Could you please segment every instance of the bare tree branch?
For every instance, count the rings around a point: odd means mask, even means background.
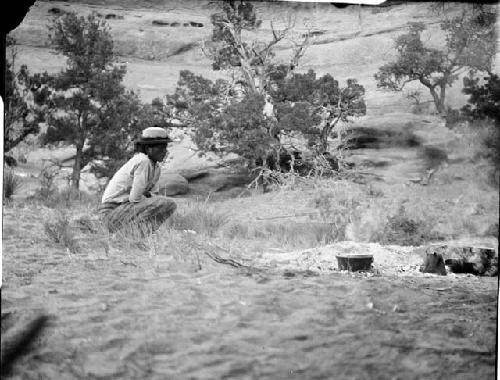
[[[213,60],[214,56],[213,52],[209,51],[212,50],[206,46],[206,42],[205,39],[202,39],[201,42],[201,48],[202,52],[205,56],[207,58]]]

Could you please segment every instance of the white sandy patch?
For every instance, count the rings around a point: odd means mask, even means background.
[[[381,245],[377,243],[361,243],[350,241],[344,241],[325,246],[289,252],[266,252],[260,255],[254,262],[258,265],[276,267],[285,270],[303,271],[307,270],[320,273],[326,273],[339,270],[338,262],[336,256],[345,254],[354,255],[372,255],[374,260],[372,269],[376,272],[385,275],[404,275],[435,276],[431,274],[423,274],[419,270],[424,261],[426,246],[420,247],[388,245]],[[440,242],[439,245],[451,245],[459,243],[463,245],[473,245],[477,244],[496,247],[493,240],[489,241],[483,239],[467,240],[448,242]]]
[[[309,270],[317,272],[321,272],[338,271],[337,255],[348,254],[373,255],[374,259],[373,266],[374,269],[385,273],[393,273],[418,270],[423,261],[423,257],[421,253],[416,251],[416,247],[388,246],[383,246],[377,243],[360,243],[347,241],[337,243],[325,246],[290,252],[264,252],[257,260],[258,264],[265,265],[278,266],[283,269],[296,270]]]

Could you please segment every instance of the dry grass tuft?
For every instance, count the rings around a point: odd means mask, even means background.
[[[221,229],[229,221],[229,217],[227,213],[219,211],[217,207],[218,202],[208,203],[208,201],[196,202],[193,201],[178,208],[172,217],[167,222],[167,226],[177,230],[195,231],[197,233],[209,236],[215,236]]]
[[[279,222],[253,223],[229,223],[224,230],[223,237],[231,240],[240,239],[251,241],[264,241],[271,244],[289,248],[304,248],[327,244],[338,240],[338,232],[332,223],[318,222],[306,222],[283,221]]]
[[[75,253],[79,250],[79,246],[76,234],[71,225],[70,217],[66,211],[58,210],[46,215],[43,222],[44,230],[45,233],[50,240],[54,242],[62,245],[67,248],[70,253]]]
[[[437,232],[433,231],[433,224],[434,220],[429,218],[413,218],[407,214],[406,210],[404,205],[401,205],[395,214],[389,217],[378,240],[382,244],[391,244],[405,246],[419,246],[434,241],[443,239]]]
[[[21,177],[15,174],[13,170],[4,167],[3,186],[3,199],[9,199],[19,190],[22,185]]]

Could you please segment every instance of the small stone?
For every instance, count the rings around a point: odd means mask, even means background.
[[[407,310],[403,307],[397,304],[392,308],[392,310],[393,312],[398,313],[405,313],[406,311]]]
[[[160,194],[167,196],[180,195],[185,194],[189,191],[189,187],[188,180],[179,174],[175,173],[162,172],[159,180],[158,185],[160,190]]]

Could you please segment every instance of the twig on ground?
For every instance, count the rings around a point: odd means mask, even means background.
[[[254,269],[249,266],[240,263],[232,259],[227,259],[220,256],[212,252],[204,251],[202,252],[206,254],[206,255],[217,263],[229,265],[238,268]]]
[[[316,215],[318,213],[316,212],[310,212],[306,213],[302,213],[290,215],[286,215],[267,217],[256,217],[256,220],[270,220],[275,219],[288,218],[304,216]]]
[[[135,267],[137,267],[137,265],[131,262],[128,262],[120,260],[120,261],[123,265],[127,265]]]

